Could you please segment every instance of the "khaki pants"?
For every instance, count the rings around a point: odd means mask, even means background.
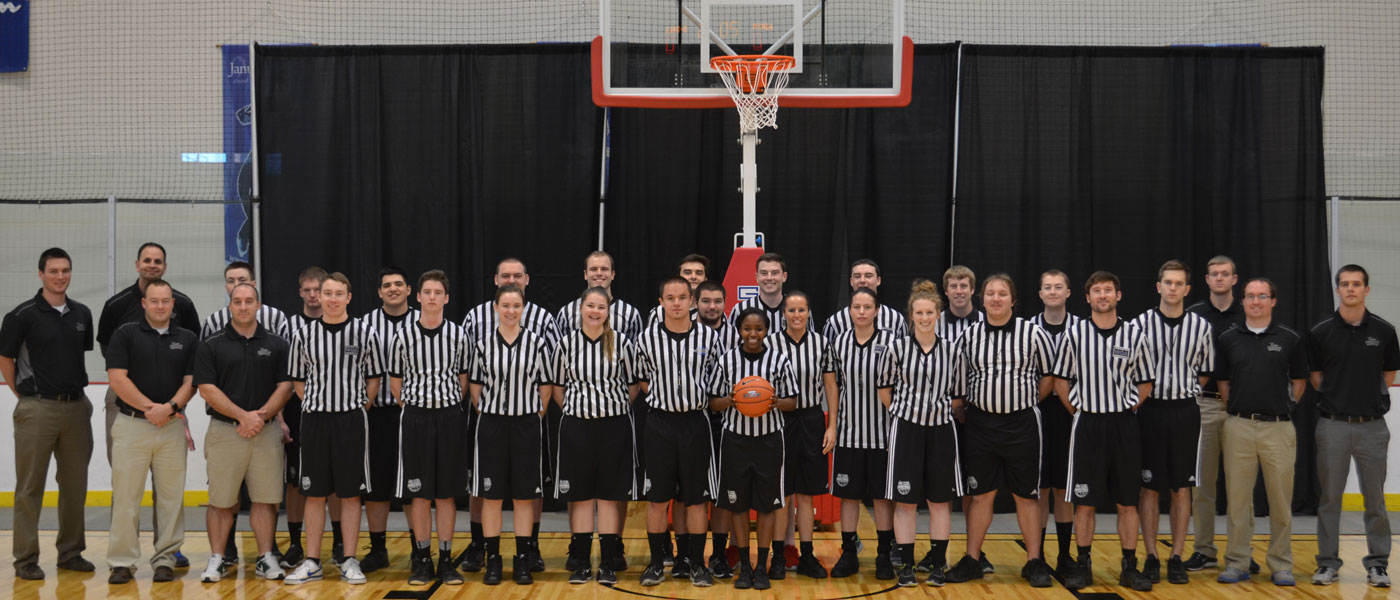
[[[1296,430],[1292,422],[1261,422],[1228,415],[1222,427],[1222,436],[1228,507],[1227,511],[1228,531],[1226,566],[1248,572],[1254,528],[1253,490],[1256,478],[1261,469],[1270,510],[1270,538],[1267,557],[1268,568],[1274,573],[1291,571],[1293,565],[1291,549],[1291,499],[1294,486],[1294,469],[1296,458]]]
[[[204,442],[204,453],[208,469],[210,506],[227,509],[238,504],[241,485],[246,484],[251,503],[277,504],[282,501],[285,486],[283,477],[285,453],[281,439],[281,428],[276,421],[265,424],[260,433],[251,438],[243,438],[237,432],[237,426],[211,418]]]
[[[58,532],[56,544],[59,563],[75,557],[85,550],[84,510],[87,488],[88,467],[93,449],[93,435],[90,421],[94,406],[85,398],[69,402],[39,399],[33,396],[20,396],[13,413],[16,484],[14,506],[14,532],[13,553],[15,567],[37,563],[40,551],[37,527],[51,458],[57,463],[58,505]]]
[[[1219,398],[1201,396],[1197,401],[1201,414],[1201,428],[1198,450],[1198,475],[1192,504],[1194,528],[1193,551],[1214,559],[1219,556],[1215,542],[1215,522],[1217,499],[1217,482],[1219,474],[1221,447],[1221,427],[1226,416],[1224,404]]]
[[[179,551],[184,539],[183,505],[187,455],[183,426],[178,420],[172,420],[164,426],[157,428],[144,419],[119,414],[113,425],[112,519],[107,563],[111,567],[135,567],[139,555],[138,519],[147,473],[151,473],[155,505],[154,509],[157,531],[151,563],[153,567],[168,566],[174,568],[174,554]]]

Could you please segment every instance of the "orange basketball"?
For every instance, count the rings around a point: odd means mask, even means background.
[[[750,376],[742,379],[733,389],[733,396],[735,408],[745,415],[751,417],[758,417],[768,413],[773,403],[774,387],[765,379],[758,376]]]

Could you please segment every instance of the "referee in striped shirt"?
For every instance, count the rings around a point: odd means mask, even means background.
[[[1201,413],[1197,401],[1208,374],[1214,367],[1214,348],[1210,324],[1203,317],[1185,310],[1184,300],[1190,290],[1190,269],[1181,261],[1169,260],[1159,268],[1156,285],[1160,298],[1159,306],[1148,310],[1132,321],[1146,334],[1148,350],[1158,371],[1151,400],[1143,404],[1139,411],[1142,445],[1142,477],[1139,515],[1146,554],[1142,571],[1154,584],[1160,581],[1160,564],[1156,553],[1160,493],[1170,493],[1171,554],[1167,564],[1168,581],[1174,584],[1187,584],[1189,580],[1181,558],[1191,514],[1191,490],[1197,482]]]
[[[409,584],[426,585],[435,577],[449,586],[464,583],[452,560],[452,544],[456,515],[455,497],[466,492],[468,475],[465,421],[460,418],[462,397],[466,387],[469,346],[466,331],[443,318],[443,309],[450,299],[448,278],[441,270],[430,270],[419,276],[417,298],[422,309],[417,319],[399,328],[392,337],[388,352],[389,394],[403,410],[398,437],[397,464],[393,494],[412,506],[406,513],[413,533]],[[435,506],[439,545],[438,567],[435,572],[431,554],[432,510]]]
[[[286,456],[284,479],[286,486],[284,498],[289,542],[287,552],[281,557],[280,565],[289,570],[300,564],[305,558],[302,539],[306,498],[300,491],[301,435],[300,428],[302,409],[301,391],[294,388],[294,392],[278,415],[283,431],[284,452]],[[298,276],[298,294],[302,304],[301,310],[289,316],[288,329],[290,342],[298,331],[321,318],[320,287],[327,274],[321,267],[308,266]],[[333,539],[332,554],[338,557],[343,554],[343,543],[340,537],[339,518],[339,499],[332,496],[333,500],[327,504],[337,508],[329,511]]]
[[[788,274],[785,260],[781,254],[773,252],[766,252],[757,259],[755,278],[759,291],[758,295],[738,301],[730,312],[729,323],[737,329],[739,314],[744,310],[751,307],[761,308],[766,313],[777,332],[787,329],[783,319],[784,286],[788,278]],[[809,318],[809,327],[816,327]]]
[[[938,334],[941,339],[945,339],[952,343],[956,343],[961,334],[974,324],[985,320],[985,312],[976,309],[972,298],[977,284],[977,277],[971,269],[962,265],[954,265],[945,271],[942,280],[945,292],[948,298],[948,306],[943,312],[938,322],[939,329]]]
[[[1073,529],[1073,505],[1067,501],[1064,486],[1068,475],[1069,447],[1073,417],[1060,397],[1053,392],[1040,402],[1042,429],[1042,466],[1040,504],[1044,516],[1042,522],[1042,549],[1044,536],[1044,522],[1054,516],[1058,548],[1056,573],[1062,581],[1074,570],[1074,561],[1070,552]],[[1032,322],[1046,331],[1052,341],[1052,355],[1058,357],[1065,331],[1076,326],[1082,319],[1066,310],[1066,305],[1071,292],[1069,276],[1055,268],[1041,273],[1039,295],[1044,308],[1042,312],[1031,318]]]
[[[1152,583],[1137,568],[1135,553],[1138,526],[1137,505],[1140,496],[1141,442],[1135,409],[1150,395],[1156,374],[1144,333],[1135,324],[1118,319],[1116,308],[1122,294],[1118,276],[1101,270],[1090,275],[1084,287],[1093,315],[1067,331],[1053,370],[1057,394],[1067,402],[1067,408],[1075,414],[1071,444],[1068,483],[1069,499],[1076,504],[1075,525],[1079,555],[1076,571],[1063,584],[1072,591],[1092,585],[1091,545],[1095,524],[1095,507],[1104,500],[1112,500],[1117,506],[1118,531],[1122,547],[1120,585],[1139,591],[1151,591]]]
[[[307,324],[293,335],[289,369],[298,396],[303,397],[301,469],[301,491],[306,497],[306,558],[284,580],[291,586],[321,579],[320,552],[324,524],[323,507],[332,492],[340,499],[341,528],[345,545],[352,549],[357,547],[360,519],[360,497],[370,490],[367,438],[369,426],[365,411],[368,399],[377,394],[383,372],[378,339],[373,329],[345,314],[351,295],[350,281],[342,273],[332,273],[323,281],[320,290],[323,318]],[[343,579],[353,585],[367,582],[356,558],[351,554],[338,564]]]
[[[645,422],[642,496],[648,503],[646,524],[652,559],[639,580],[643,586],[655,586],[665,580],[664,557],[670,542],[666,531],[668,508],[673,497],[684,505],[684,514],[676,517],[675,522],[686,521],[687,528],[678,531],[679,547],[673,576],[690,577],[693,585],[705,587],[714,583],[704,564],[706,503],[714,500],[714,455],[706,410],[710,401],[706,393],[706,379],[714,366],[720,346],[716,332],[691,320],[691,283],[678,275],[661,282],[659,304],[664,310],[665,320],[647,329],[636,342],[636,377],[651,409]],[[688,531],[700,532],[693,538]]]
[[[863,287],[877,293],[882,281],[878,265],[873,260],[864,258],[854,261],[850,270],[850,282],[852,294]],[[874,328],[890,331],[896,338],[908,335],[908,328],[903,315],[896,309],[883,305],[877,304],[878,310],[874,323]],[[823,334],[829,341],[853,328],[853,319],[849,305],[829,317],[823,327]]]
[[[613,296],[611,287],[616,275],[614,259],[608,252],[595,251],[586,256],[584,278],[589,288],[601,288],[608,294],[609,302],[608,306],[609,318],[612,329],[629,341],[633,341],[643,331],[643,324],[639,311],[631,305]],[[555,339],[560,340],[581,327],[581,299],[576,299],[557,311],[555,320],[557,333]]]
[[[697,322],[715,331],[718,337],[716,355],[721,355],[739,345],[739,332],[725,316],[726,300],[726,289],[715,281],[705,281],[696,287],[697,305]],[[710,531],[713,536],[713,553],[708,564],[710,575],[716,579],[732,577],[732,571],[726,555],[726,546],[729,542],[729,530],[732,519],[722,510],[711,510],[709,518]],[[712,448],[717,454],[720,444],[723,425],[722,414],[711,410],[705,410],[710,422]],[[705,538],[704,529],[689,534]],[[708,504],[713,508],[713,501]]]
[[[688,282],[691,288],[691,298],[692,304],[688,310],[688,318],[694,320],[698,313],[698,306],[696,306],[696,288],[701,284],[708,281],[708,276],[710,261],[707,257],[699,254],[688,254],[678,262],[676,275]],[[659,304],[648,313],[645,325],[647,329],[660,326],[665,317],[664,305]]]
[[[1008,275],[996,273],[983,282],[982,297],[988,319],[968,327],[957,342],[965,367],[961,374],[966,390],[963,463],[966,473],[967,490],[971,497],[968,521],[967,555],[946,574],[949,582],[961,582],[983,578],[982,544],[992,519],[995,491],[1004,485],[1013,494],[1019,523],[1027,553],[1027,562],[1020,573],[1034,587],[1049,587],[1052,583],[1051,572],[1042,558],[1039,503],[1042,445],[1038,402],[1049,394],[1053,379],[1048,374],[1053,360],[1051,339],[1039,326],[1013,315],[1016,293],[1014,283]]]

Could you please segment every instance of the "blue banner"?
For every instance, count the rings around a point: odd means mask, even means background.
[[[232,203],[225,205],[225,246],[226,262],[249,260],[252,238],[251,202],[252,198],[252,167],[250,156],[252,144],[251,112],[251,70],[248,45],[224,45],[222,49],[223,112],[224,164],[224,199]]]
[[[29,0],[0,0],[0,72],[17,72],[28,71],[29,43],[30,4]]]

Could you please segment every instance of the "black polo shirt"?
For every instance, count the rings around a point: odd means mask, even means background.
[[[182,386],[184,376],[193,374],[194,360],[199,344],[196,332],[180,327],[172,321],[166,333],[158,333],[144,318],[138,322],[125,324],[114,332],[107,347],[106,360],[108,369],[126,369],[128,376],[139,391],[154,403],[168,402]],[[116,404],[140,411],[118,397]]]
[[[1230,383],[1227,411],[1282,416],[1289,416],[1292,404],[1290,388],[1294,379],[1305,379],[1308,373],[1305,348],[1301,335],[1287,327],[1272,322],[1262,333],[1255,333],[1242,324],[1222,334],[1217,344],[1216,379]]]
[[[0,327],[0,355],[16,360],[16,390],[22,395],[42,394],[46,395],[81,394],[88,383],[83,353],[93,349],[93,321],[90,309],[70,297],[66,298],[66,311],[61,313],[47,303],[40,290],[33,299],[21,304],[5,316]]]
[[[1186,310],[1202,316],[1211,325],[1212,335],[1212,340],[1216,345],[1217,356],[1219,352],[1218,343],[1221,335],[1236,325],[1243,325],[1245,317],[1239,299],[1232,299],[1231,305],[1224,311],[1218,310],[1207,298],[1190,306]],[[1219,393],[1215,378],[1211,376],[1202,388],[1202,392]],[[1206,376],[1211,373],[1201,373]]]
[[[102,346],[104,357],[115,331],[125,323],[145,322],[145,313],[141,303],[143,296],[138,281],[110,298],[104,305],[99,319],[96,340]],[[172,287],[174,306],[170,321],[177,326],[198,333],[202,326],[193,303],[190,298]]]
[[[214,335],[203,341],[196,354],[194,370],[194,385],[212,384],[243,410],[252,411],[265,405],[279,383],[291,381],[287,368],[290,345],[288,341],[266,330],[260,323],[251,337],[241,336],[230,323]],[[206,412],[217,420],[233,423],[235,420],[214,410],[211,405],[206,405]]]
[[[1318,404],[1319,412],[1335,416],[1383,416],[1390,408],[1390,396],[1381,372],[1400,370],[1400,349],[1395,328],[1385,320],[1366,311],[1358,325],[1351,325],[1336,312],[1313,327],[1307,340],[1307,346],[1310,369],[1323,375],[1321,394]]]

